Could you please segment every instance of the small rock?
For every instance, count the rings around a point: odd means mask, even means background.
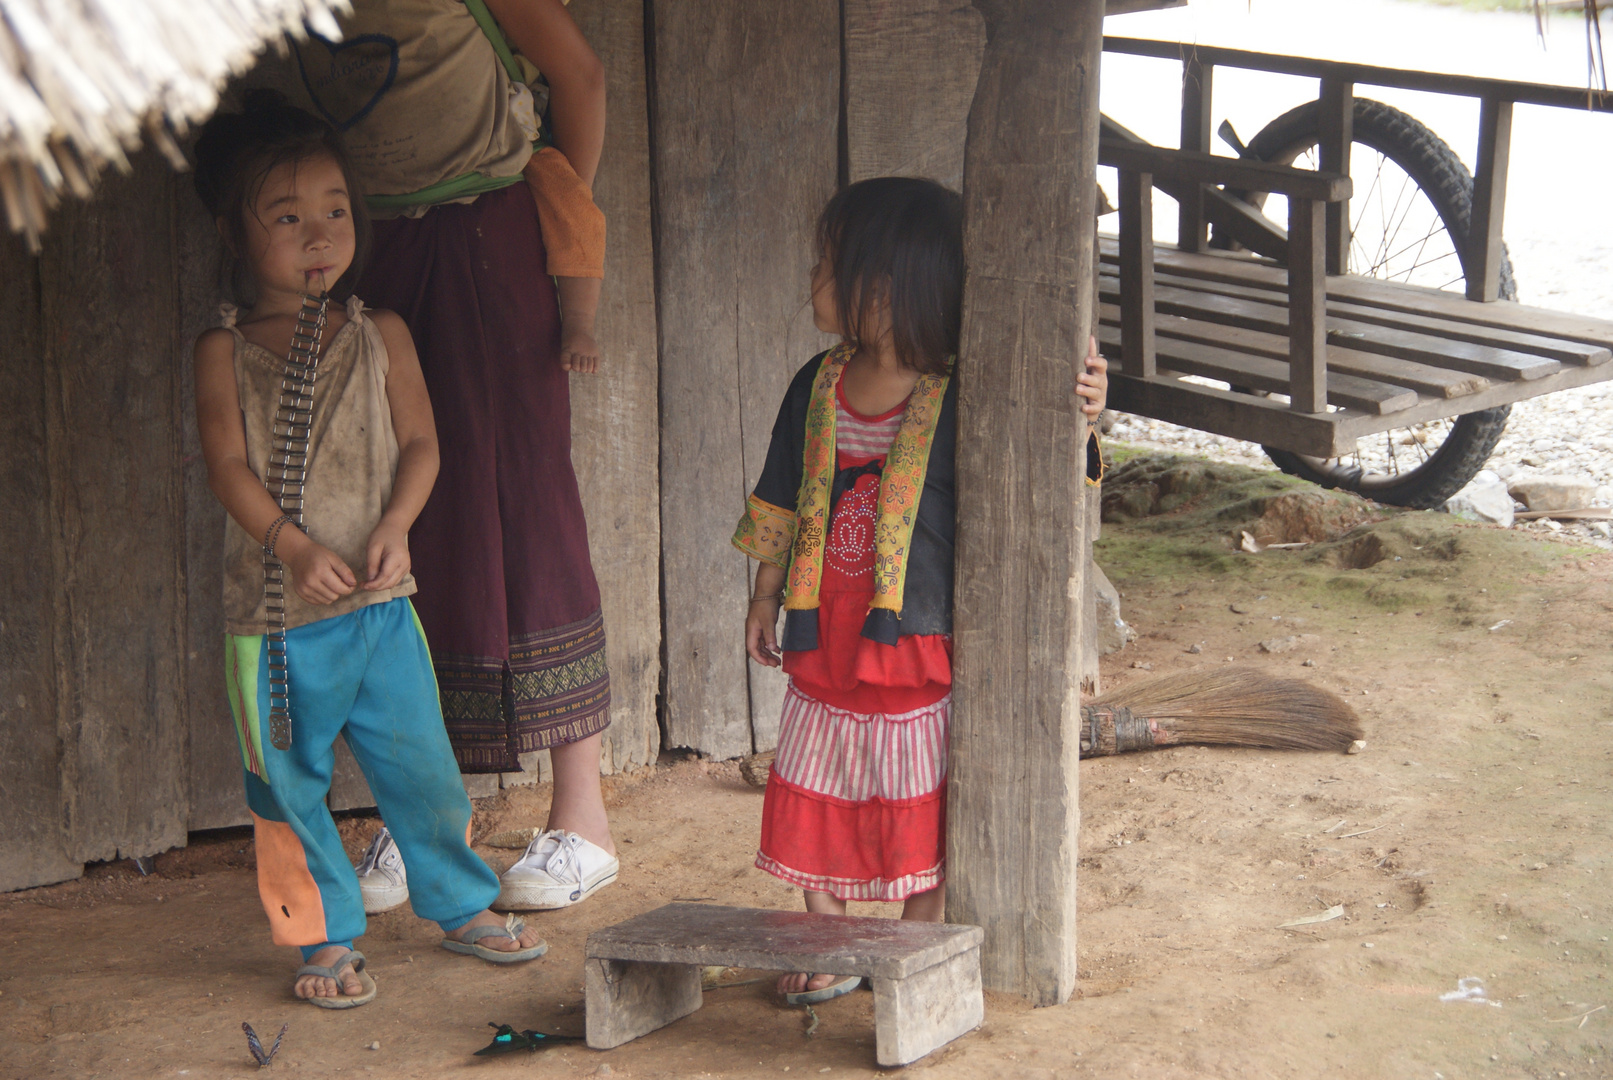
[[[1503,463],[1495,468],[1493,472],[1500,480],[1509,480],[1518,473],[1518,467],[1511,463]]]
[[[1442,511],[1458,516],[1499,525],[1504,528],[1510,528],[1514,522],[1513,498],[1504,482],[1494,473],[1484,470],[1441,506]]]
[[[1302,634],[1298,635],[1289,635],[1261,641],[1258,646],[1262,652],[1270,654],[1279,654],[1289,652],[1314,639],[1314,635]]]
[[[372,1051],[378,1051],[381,1049],[381,1045],[379,1041],[373,1041],[365,1048]]]
[[[1191,654],[1199,654],[1203,652],[1202,643],[1195,643],[1187,648],[1185,651]]]
[[[1302,666],[1311,667],[1315,667],[1316,665],[1314,659],[1307,659],[1302,662]]]
[[[1358,754],[1362,752],[1366,749],[1367,743],[1363,740],[1354,740],[1346,752],[1349,754]]]
[[[1247,614],[1248,609],[1245,607],[1235,603],[1229,605],[1229,609],[1232,613],[1241,614]]]
[[[1521,480],[1515,480],[1508,485],[1508,493],[1532,511],[1565,511],[1589,507],[1595,496],[1597,486],[1592,480],[1558,475],[1543,475]]]
[[[595,1071],[595,1075],[602,1076],[609,1076],[613,1074],[613,1070],[612,1066],[608,1064],[601,1064]]]
[[[1605,521],[1597,521],[1589,524],[1588,529],[1591,534],[1602,539],[1613,539],[1613,525]]]
[[[1592,503],[1593,506],[1613,506],[1613,486],[1605,485],[1601,485],[1596,488],[1593,494]]]
[[[1139,661],[1132,661],[1130,665],[1131,668],[1149,671],[1153,670],[1153,666],[1151,663]]]

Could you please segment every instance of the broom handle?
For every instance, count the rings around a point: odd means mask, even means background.
[[[1138,717],[1127,707],[1116,705],[1083,706],[1080,757],[1095,757],[1148,749],[1167,740],[1159,740],[1156,726],[1143,717]]]

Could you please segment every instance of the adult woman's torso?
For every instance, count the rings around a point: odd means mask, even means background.
[[[297,46],[293,66],[312,107],[342,133],[368,196],[412,193],[470,172],[490,177],[516,177],[531,155],[531,144],[510,109],[510,82],[491,45],[462,0],[355,0],[353,13],[342,20],[344,39],[336,44],[314,38]]]

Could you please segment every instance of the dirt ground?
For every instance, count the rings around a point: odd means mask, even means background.
[[[1229,543],[1289,481],[1218,467],[1129,523],[1107,525],[1099,551],[1141,639],[1108,659],[1107,685],[1235,661],[1314,680],[1347,696],[1362,714],[1369,747],[1355,757],[1182,747],[1082,763],[1080,993],[1065,1006],[1035,1010],[1012,996],[988,995],[985,1026],[907,1070],[937,1077],[1469,1078],[1613,1076],[1611,758],[1613,727],[1613,557],[1565,543],[1459,523],[1437,514],[1382,515],[1337,541],[1247,555]],[[875,1076],[871,993],[821,1005],[814,1035],[802,1010],[781,1007],[765,982],[709,991],[700,1012],[609,1053],[562,1045],[535,1056],[475,1059],[493,1020],[570,1034],[582,1031],[581,955],[587,932],[673,899],[793,908],[796,894],[751,866],[762,800],[730,763],[679,761],[607,783],[624,868],[620,881],[580,908],[538,917],[552,948],[544,961],[502,969],[437,949],[437,929],[402,909],[374,918],[362,944],[381,988],[376,1003],[344,1013],[319,1010],[290,998],[294,953],[269,944],[253,881],[249,833],[197,835],[189,848],[159,856],[149,878],[127,862],[94,867],[84,880],[0,898],[0,1077],[245,1077],[255,1072],[239,1027],[247,1019],[261,1032],[291,1023],[275,1072],[308,1077],[627,1077]],[[542,822],[547,790],[516,789],[478,804],[477,834]],[[343,822],[355,856],[377,823],[358,816]],[[1279,930],[1341,904],[1344,916]],[[517,853],[480,848],[500,868]]]

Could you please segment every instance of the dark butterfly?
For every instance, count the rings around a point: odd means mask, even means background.
[[[476,1056],[489,1056],[521,1050],[534,1051],[556,1043],[584,1041],[582,1036],[552,1035],[529,1029],[518,1032],[509,1025],[489,1022],[487,1026],[496,1027],[496,1033],[492,1042],[485,1047],[474,1052]]]
[[[275,1038],[271,1048],[265,1053],[259,1038],[249,1023],[243,1022],[241,1026],[246,1036],[249,1050],[260,1068],[270,1067],[290,1024],[283,1024]]]

